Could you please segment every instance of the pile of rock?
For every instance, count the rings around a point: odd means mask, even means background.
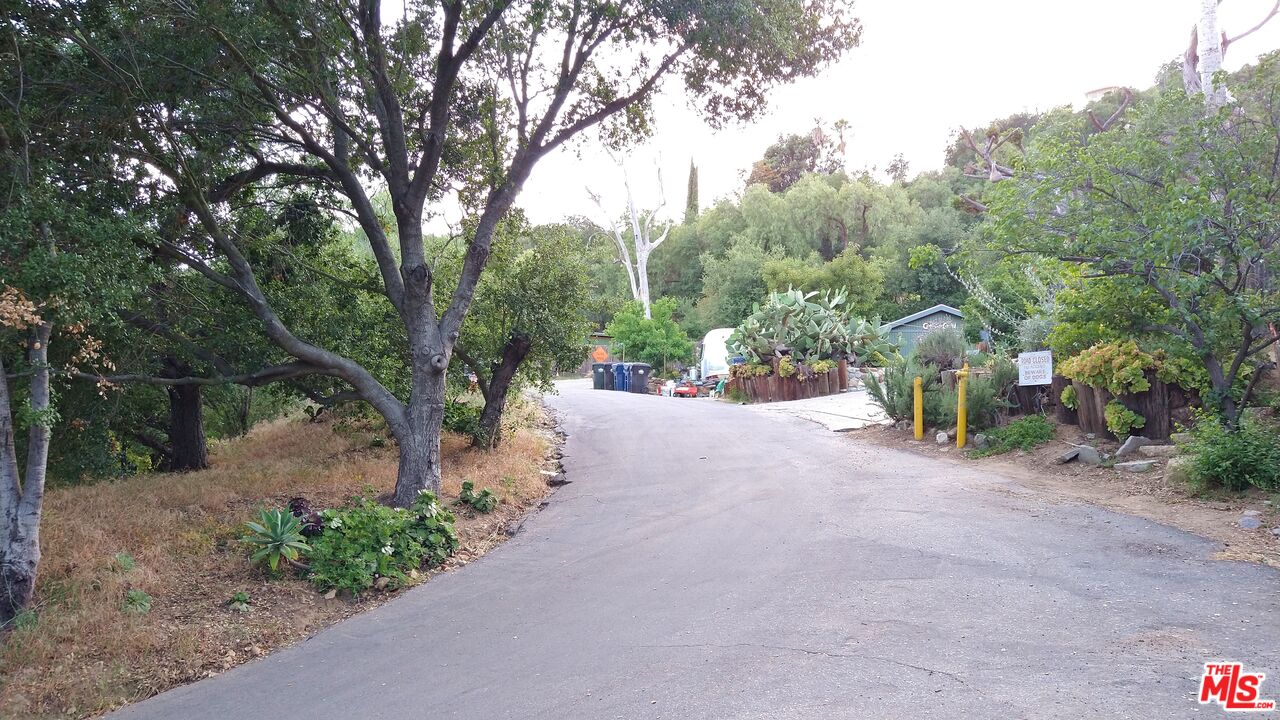
[[[1143,436],[1130,436],[1121,445],[1113,457],[1109,458],[1091,445],[1074,446],[1054,460],[1058,463],[1079,462],[1086,465],[1095,466],[1101,465],[1104,460],[1115,459],[1114,468],[1123,472],[1142,473],[1152,471],[1162,462],[1166,462],[1166,477],[1170,475],[1170,470],[1177,468],[1178,480],[1186,481],[1186,458],[1179,457],[1180,445],[1191,439],[1184,434],[1176,434],[1171,438],[1173,444],[1157,442]]]

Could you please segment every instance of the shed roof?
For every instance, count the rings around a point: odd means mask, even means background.
[[[910,315],[888,323],[882,326],[882,330],[889,330],[925,317],[941,312],[947,313],[963,319],[964,315],[960,310],[945,304],[939,304]]]

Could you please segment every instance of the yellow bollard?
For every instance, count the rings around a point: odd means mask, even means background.
[[[961,370],[957,372],[957,418],[956,441],[957,448],[963,448],[966,443],[967,417],[966,391],[967,387],[967,379],[969,375],[969,366],[967,361]]]
[[[923,400],[922,377],[918,376],[914,378],[914,436],[917,441],[923,440],[924,434],[923,409]]]

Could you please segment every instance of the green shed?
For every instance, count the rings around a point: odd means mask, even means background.
[[[921,336],[935,330],[954,329],[963,332],[964,322],[963,313],[955,308],[944,304],[939,304],[883,325],[881,330],[887,333],[888,340],[896,344],[903,356],[909,354]]]

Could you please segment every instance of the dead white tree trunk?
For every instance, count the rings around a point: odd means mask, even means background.
[[[1226,88],[1214,82],[1213,76],[1223,69],[1224,56],[1230,45],[1259,30],[1280,13],[1280,0],[1276,0],[1270,10],[1256,25],[1235,36],[1229,37],[1218,28],[1217,7],[1223,0],[1200,0],[1200,20],[1192,29],[1189,45],[1183,56],[1182,71],[1184,88],[1188,94],[1203,93],[1209,106],[1215,110],[1227,102]]]
[[[1201,13],[1198,25],[1198,42],[1197,53],[1199,60],[1198,73],[1202,91],[1210,108],[1218,108],[1226,103],[1226,89],[1214,81],[1214,76],[1222,69],[1225,37],[1220,33],[1217,23],[1217,7],[1219,0],[1201,0]]]
[[[598,194],[588,188],[588,194],[607,218],[610,231],[618,250],[619,260],[627,272],[633,298],[641,303],[646,319],[651,318],[651,301],[648,271],[648,260],[653,251],[666,240],[672,226],[670,222],[657,220],[658,213],[666,206],[660,171],[658,177],[660,200],[657,207],[649,211],[639,211],[625,167],[621,166],[627,198],[630,233],[630,243],[619,223],[605,208]],[[655,239],[654,233],[660,227],[661,231]]]

